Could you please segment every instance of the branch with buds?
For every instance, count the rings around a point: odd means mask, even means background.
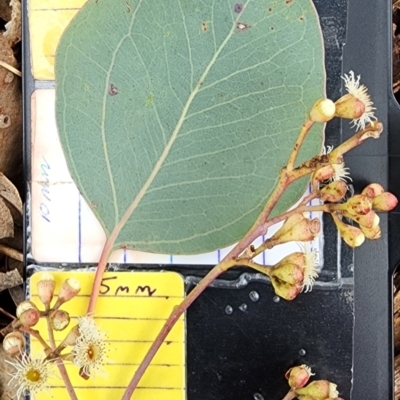
[[[167,336],[180,317],[206,288],[224,272],[237,266],[245,266],[268,276],[276,294],[286,300],[293,300],[302,292],[309,292],[318,276],[318,258],[316,252],[300,251],[288,255],[275,264],[267,266],[256,263],[254,259],[258,254],[289,242],[310,243],[321,231],[320,220],[307,218],[310,211],[330,214],[344,242],[351,247],[360,246],[366,239],[375,240],[381,236],[378,213],[392,210],[397,204],[397,198],[376,182],[366,186],[363,191],[344,200],[348,193],[347,180],[351,179],[343,160],[344,154],[370,139],[378,139],[384,128],[374,115],[375,109],[365,86],[351,73],[343,77],[347,93],[335,102],[329,99],[319,99],[313,106],[301,129],[286,166],[281,169],[276,186],[256,221],[239,243],[211,270],[172,312],[137,369],[121,400],[129,400],[150,363]],[[19,387],[19,394],[28,391],[34,394],[47,387],[52,365],[57,364],[71,399],[77,399],[62,360],[72,361],[79,369],[81,377],[87,379],[101,368],[106,358],[105,334],[98,330],[91,316],[95,310],[102,278],[114,243],[125,221],[120,221],[105,244],[96,272],[86,317],[80,318],[78,325],[73,326],[59,345],[55,345],[54,332],[65,330],[70,324],[69,314],[59,308],[76,295],[80,289],[79,281],[68,279],[62,284],[56,301],[52,307],[55,284],[54,277],[44,273],[38,284],[39,299],[44,306],[42,311],[31,301],[22,302],[17,309],[17,318],[2,332],[5,336],[3,346],[7,353],[14,358],[16,371],[12,378]],[[296,167],[298,154],[310,130],[315,123],[326,123],[335,117],[350,119],[358,131],[349,139],[334,149],[329,149]],[[312,372],[307,366],[291,368],[286,374],[290,389],[284,400],[297,398],[301,400],[340,400],[334,384],[321,380],[307,384]],[[289,186],[294,182],[306,176],[310,177],[312,192],[293,209],[272,218],[271,213]],[[29,334],[40,342],[45,354],[45,358],[35,359],[23,352],[25,344],[23,333]],[[47,321],[49,343],[33,328],[42,317]],[[280,229],[257,247],[253,244],[255,240],[268,233],[269,228],[278,223],[283,223]],[[309,205],[310,200],[319,199],[319,205]],[[71,346],[72,352],[64,353]]]
[[[320,225],[318,219],[310,220],[304,215],[310,211],[318,211],[331,214],[341,236],[349,246],[356,247],[362,244],[366,238],[373,240],[380,238],[379,216],[375,213],[393,209],[398,204],[395,196],[387,192],[378,184],[368,185],[361,194],[350,197],[346,202],[342,202],[348,191],[346,180],[350,178],[342,156],[369,138],[378,139],[383,130],[383,126],[374,116],[375,109],[365,86],[360,84],[360,77],[351,72],[343,77],[347,93],[335,102],[329,99],[320,99],[314,105],[301,129],[286,166],[282,168],[277,185],[258,218],[243,239],[204,277],[179,306],[175,308],[135,373],[121,400],[129,400],[140,380],[157,351],[178,319],[202,292],[225,271],[238,265],[249,267],[268,276],[276,294],[287,300],[293,300],[301,292],[310,291],[318,275],[317,268],[317,257],[316,253],[297,252],[285,257],[274,266],[266,266],[255,263],[252,259],[262,252],[289,241],[302,242],[312,241],[320,232]],[[339,146],[296,167],[296,162],[299,152],[308,133],[315,123],[326,123],[335,117],[350,119],[358,131],[349,139]],[[312,193],[294,209],[274,218],[269,218],[272,211],[288,187],[297,180],[307,175],[311,177]],[[337,398],[332,396],[318,397],[313,388],[326,385],[321,383],[312,383],[307,391],[294,393],[304,400]],[[270,226],[283,221],[283,225],[279,231],[256,248],[252,244],[259,236],[266,235]],[[312,199],[319,199],[321,204],[314,206],[307,205]],[[100,287],[94,284],[93,295],[95,300]],[[103,274],[105,266],[100,264],[96,274]],[[93,313],[95,301],[92,301],[88,311]],[[285,400],[294,398],[289,396]],[[351,225],[357,223],[358,227]]]
[[[17,370],[12,375],[10,383],[15,382],[18,397],[25,393],[29,393],[34,396],[38,393],[48,389],[50,378],[56,375],[52,367],[56,364],[71,400],[78,400],[65,367],[63,360],[70,361],[80,369],[81,376],[87,377],[101,369],[105,359],[106,349],[105,334],[99,331],[91,316],[80,318],[78,324],[72,327],[58,346],[55,344],[54,331],[64,331],[70,324],[70,318],[69,313],[59,308],[71,300],[80,292],[81,287],[78,280],[71,278],[65,280],[62,284],[53,306],[51,306],[56,287],[55,278],[49,273],[43,273],[37,284],[37,291],[39,299],[44,307],[43,311],[32,301],[24,301],[18,305],[16,312],[16,318],[12,317],[13,321],[0,332],[4,335],[3,344],[3,349],[14,361],[5,360]],[[37,340],[43,348],[44,357],[34,357],[25,351],[25,338],[23,334],[27,334]],[[34,329],[41,318],[46,319],[49,344],[40,332]],[[62,352],[69,347],[73,349],[67,354]]]
[[[303,400],[344,400],[340,398],[337,389],[337,385],[326,380],[319,380],[313,381],[307,385],[311,376],[315,375],[308,366],[304,365],[297,366],[290,369],[286,372],[285,377],[287,380],[290,387],[289,391],[283,399],[284,400],[290,400],[294,399]]]

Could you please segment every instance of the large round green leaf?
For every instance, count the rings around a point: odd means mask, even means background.
[[[223,0],[89,0],[64,33],[56,55],[56,113],[59,132],[71,174],[82,193],[101,222],[108,236],[132,203],[134,211],[114,244],[146,251],[179,254],[206,252],[232,244],[243,236],[255,220],[272,191],[280,169],[286,162],[298,132],[312,103],[324,95],[323,47],[317,16],[310,0],[249,0],[245,3]],[[322,140],[322,126],[312,131],[303,148],[300,159],[309,158],[320,151]],[[290,190],[275,212],[282,211],[297,200],[305,188],[304,180]]]

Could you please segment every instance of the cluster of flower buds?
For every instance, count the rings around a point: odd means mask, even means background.
[[[38,322],[41,317],[46,318],[50,329],[57,331],[62,331],[70,325],[70,317],[67,311],[61,310],[60,306],[74,298],[80,292],[81,288],[79,281],[73,278],[66,279],[62,284],[53,306],[52,305],[56,287],[55,277],[49,273],[43,273],[37,284],[37,294],[40,301],[44,306],[45,310],[41,311],[33,301],[23,301],[17,308],[17,318],[10,324],[14,330],[6,335],[3,341],[3,348],[8,355],[14,357],[14,361],[6,361],[14,367],[16,372],[12,373],[12,380],[16,380],[19,395],[28,391],[32,396],[48,389],[49,379],[53,374],[51,370],[54,361],[60,356],[67,361],[71,361],[80,368],[81,376],[88,377],[92,374],[101,370],[106,358],[107,347],[105,339],[106,335],[98,329],[92,317],[88,316],[79,319],[78,324],[72,327],[57,348],[50,347],[44,340],[39,331],[32,329]],[[27,333],[35,336],[43,346],[46,356],[45,358],[34,358],[24,351],[25,347],[25,339],[23,333]],[[68,346],[72,347],[72,352],[68,355],[61,352]]]
[[[56,287],[56,283],[54,277],[49,273],[43,273],[37,284],[37,290],[38,298],[44,306],[45,310],[41,311],[33,301],[27,300],[20,303],[17,308],[16,313],[16,318],[12,324],[13,331],[5,336],[3,343],[3,347],[6,353],[12,356],[19,356],[25,345],[25,340],[20,331],[29,333],[31,328],[35,326],[42,317],[48,318],[52,329],[56,331],[64,330],[69,324],[70,320],[69,314],[66,311],[58,309],[62,304],[70,300],[78,294],[81,288],[78,280],[70,278],[65,280],[62,284],[55,303],[51,309],[51,305]]]
[[[398,200],[393,194],[384,191],[381,185],[375,183],[369,185],[363,190],[361,194],[353,196],[344,203],[338,204],[331,204],[329,207],[332,216],[342,238],[350,247],[355,247],[359,246],[367,239],[375,240],[380,238],[381,234],[381,229],[379,225],[380,219],[376,212],[389,211],[396,207]],[[343,217],[357,223],[359,227],[353,226],[348,224],[343,221]]]
[[[315,252],[295,252],[284,258],[269,270],[269,276],[275,292],[278,296],[287,300],[292,300],[303,290],[307,291],[311,290],[313,284],[318,276],[316,259],[317,259]]]
[[[342,238],[349,246],[354,247],[360,246],[366,239],[378,239],[381,235],[381,230],[379,224],[379,217],[376,212],[392,210],[397,204],[397,198],[392,194],[386,191],[378,184],[371,184],[366,187],[361,194],[353,196],[343,204],[329,204],[328,209],[332,216]],[[373,104],[365,86],[360,84],[360,76],[356,77],[351,70],[349,75],[344,74],[343,78],[347,93],[335,102],[328,99],[320,99],[313,106],[309,116],[310,121],[324,123],[335,117],[350,119],[358,129],[365,129],[367,123],[376,133],[361,132],[364,134],[356,139],[360,142],[366,137],[379,137],[381,131],[376,125]],[[314,172],[311,179],[313,189],[321,200],[328,203],[337,203],[343,200],[347,192],[346,180],[350,179],[348,170],[343,163],[342,155],[345,150],[334,149],[330,148],[325,154],[329,153],[329,158],[332,162]],[[358,227],[347,224],[342,218],[348,219],[358,224]],[[328,181],[330,182],[320,189],[320,183]],[[346,148],[347,152],[352,146]],[[339,146],[344,147],[345,143]]]
[[[291,398],[297,397],[300,400],[344,400],[337,396],[339,396],[336,385],[326,380],[317,380],[312,382],[307,385],[311,376],[314,375],[309,367],[305,365],[290,368],[285,375],[286,378],[290,387],[290,393],[294,394]]]

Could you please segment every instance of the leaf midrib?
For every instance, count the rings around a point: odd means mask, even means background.
[[[123,216],[120,221],[116,221],[116,226],[119,231],[125,224],[139,204],[142,199],[145,195],[148,189],[156,177],[169,153],[173,145],[186,118],[189,109],[195,97],[199,91],[210,70],[215,63],[218,57],[234,33],[240,15],[239,14],[233,22],[231,29],[222,43],[211,59],[197,83],[195,87],[190,94],[171,136],[161,155],[150,174],[148,178]],[[250,1],[251,0],[247,0],[244,6],[244,10]],[[106,91],[105,95],[107,94],[108,86],[106,86]],[[114,186],[113,195],[114,196],[115,189]],[[111,168],[108,172],[111,173]],[[116,203],[116,196],[114,199]],[[139,7],[141,2],[140,2],[138,6]]]

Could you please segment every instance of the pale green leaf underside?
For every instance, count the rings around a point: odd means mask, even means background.
[[[323,48],[317,16],[310,0],[248,1],[241,6],[230,0],[89,0],[64,33],[56,55],[56,112],[58,129],[71,174],[82,193],[101,222],[108,236],[131,204],[135,202],[134,211],[117,239],[115,247],[122,245],[145,251],[175,254],[201,253],[230,245],[241,238],[253,223],[272,191],[279,170],[286,162],[300,127],[310,107],[324,92]],[[312,131],[302,150],[301,159],[309,158],[319,152],[322,142],[322,126]],[[300,197],[305,188],[304,180],[291,189],[275,212],[283,211]]]

